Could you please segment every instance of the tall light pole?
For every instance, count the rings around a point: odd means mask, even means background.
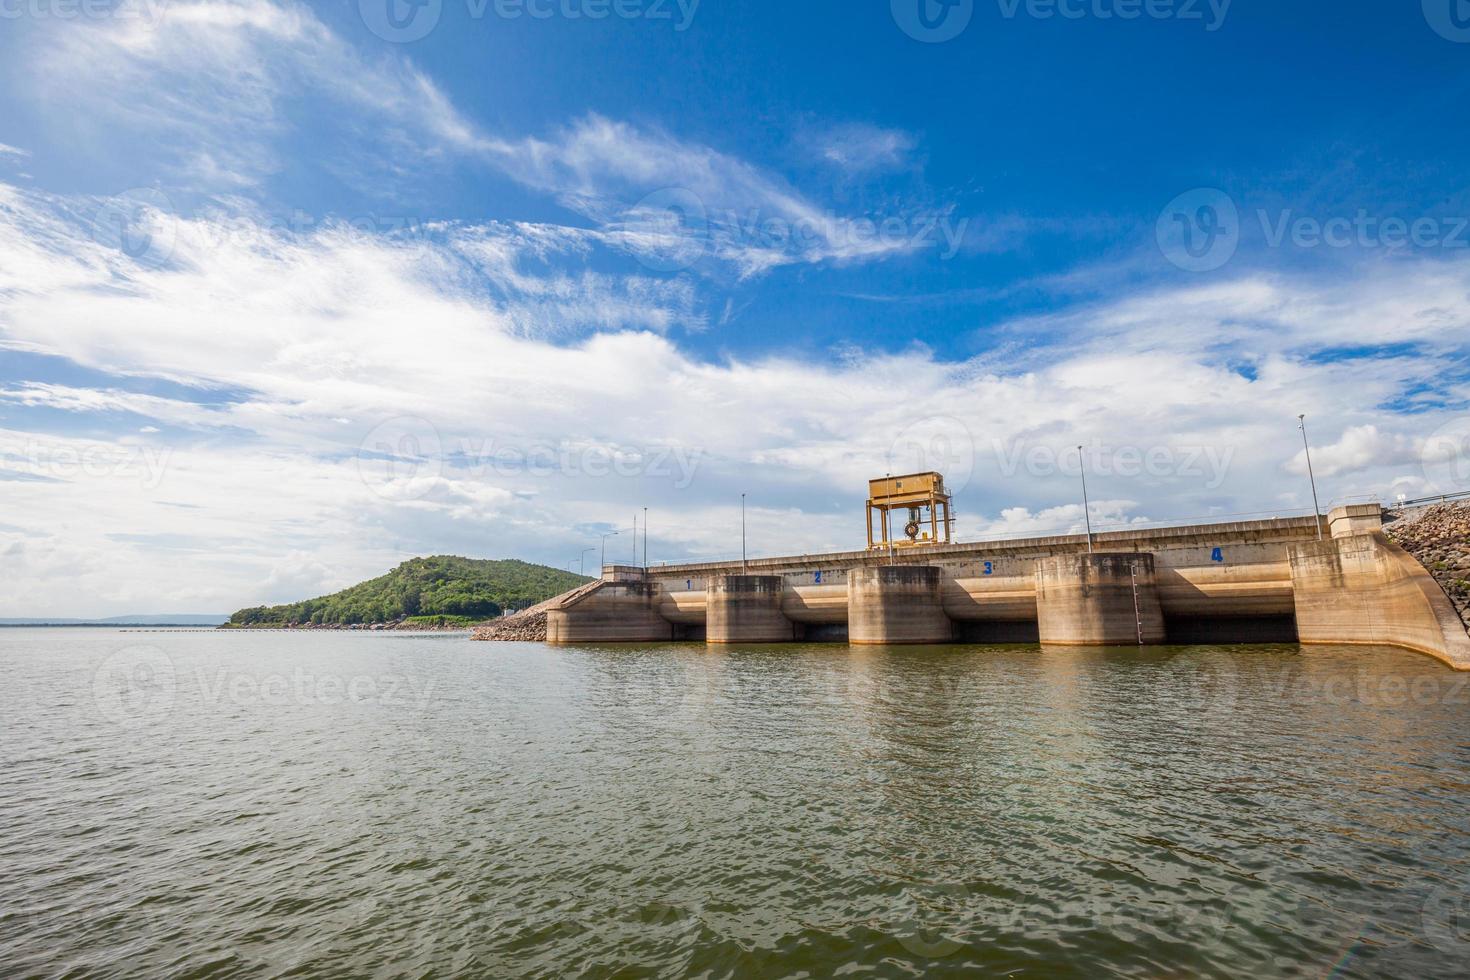
[[[896,545],[892,535],[891,518],[891,509],[885,505],[884,512],[884,538],[888,543],[889,560],[891,565],[896,563]],[[893,491],[891,471],[885,474],[885,494],[892,496]]]
[[[648,508],[644,506],[643,510],[644,514],[643,565],[646,570],[648,566],[647,550],[648,544]]]
[[[1093,536],[1090,521],[1090,504],[1088,498],[1085,475],[1085,464],[1083,448],[1080,444],[1077,448],[1079,453],[1079,469],[1081,476],[1084,501],[1084,515],[1086,527],[1088,550],[1089,554],[1093,553]]]
[[[579,568],[579,572],[585,577],[585,554],[597,550],[593,548],[589,547],[583,550],[578,560]]]
[[[635,514],[632,529],[633,566],[638,564],[638,515],[635,510]]]
[[[601,537],[601,567],[605,569],[606,563],[605,557],[606,551],[606,538],[610,536],[615,536],[621,532],[617,530],[604,533]]]
[[[746,527],[746,493],[742,492],[741,497],[741,516],[742,538],[742,575],[747,571]]]
[[[1313,516],[1317,531],[1317,536],[1319,541],[1323,539],[1318,498],[1311,459],[1308,439],[1305,427],[1305,414],[1300,414],[1299,419],[1299,426],[1302,432],[1304,448],[1312,491],[1313,501]]]

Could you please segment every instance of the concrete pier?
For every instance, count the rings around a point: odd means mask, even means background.
[[[725,575],[712,578],[707,585],[706,606],[707,642],[714,644],[789,642],[797,638],[796,627],[782,612],[783,580],[779,575]]]
[[[1457,668],[1470,670],[1470,639],[1447,597],[1426,570],[1384,536],[1378,504],[1337,508],[1324,519],[1308,517],[1109,532],[1092,535],[1098,554],[1090,554],[1086,536],[1071,535],[907,548],[899,556],[863,551],[711,563],[607,567],[602,580],[549,604],[548,633],[552,642],[581,643],[706,639],[717,644],[814,640],[860,644],[923,644],[959,641],[1126,645],[1180,642],[1382,643],[1427,653]],[[1334,537],[1319,542],[1319,527]]]
[[[584,594],[570,607],[548,609],[548,641],[555,643],[595,642],[655,642],[675,639],[673,624],[658,613],[659,588],[655,582],[617,582]]]
[[[1156,582],[1153,555],[1138,553],[1106,554],[1094,553],[1049,557],[1036,563],[1036,603],[1040,636],[1042,644],[1099,646],[1158,644],[1165,640],[1164,620]]]
[[[853,570],[848,577],[849,600],[848,605],[849,643],[862,645],[881,644],[929,644],[951,642],[955,635],[953,623],[943,612],[943,575],[939,567],[911,565],[884,565]]]

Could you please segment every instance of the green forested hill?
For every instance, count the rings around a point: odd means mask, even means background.
[[[387,574],[327,596],[286,605],[242,609],[231,616],[229,626],[265,626],[310,624],[331,625],[388,623],[407,618],[446,617],[468,621],[491,619],[504,611],[524,608],[579,586],[590,579],[569,572],[516,560],[483,560],[440,556],[408,560]]]

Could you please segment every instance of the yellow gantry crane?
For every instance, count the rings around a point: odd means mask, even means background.
[[[931,471],[870,480],[866,519],[869,550],[880,550],[951,544],[953,517],[951,499],[940,473]],[[891,533],[889,513],[893,510],[907,511],[901,539]],[[875,538],[873,520],[874,513],[880,514],[880,536]]]

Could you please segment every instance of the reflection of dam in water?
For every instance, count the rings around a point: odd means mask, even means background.
[[[641,642],[703,639],[713,644],[842,641],[858,644],[926,644],[956,642],[1036,642],[1060,645],[1120,645],[1205,642],[1287,642],[1392,645],[1432,655],[1458,669],[1470,670],[1470,637],[1443,591],[1416,560],[1383,535],[1379,504],[1344,506],[1315,521],[1310,517],[1154,529],[961,544],[948,543],[948,504],[940,481],[932,500],[945,519],[910,517],[908,542],[890,541],[886,511],[881,538],[870,530],[867,551],[653,567],[607,565],[600,581],[550,604],[547,633],[551,642]]]

